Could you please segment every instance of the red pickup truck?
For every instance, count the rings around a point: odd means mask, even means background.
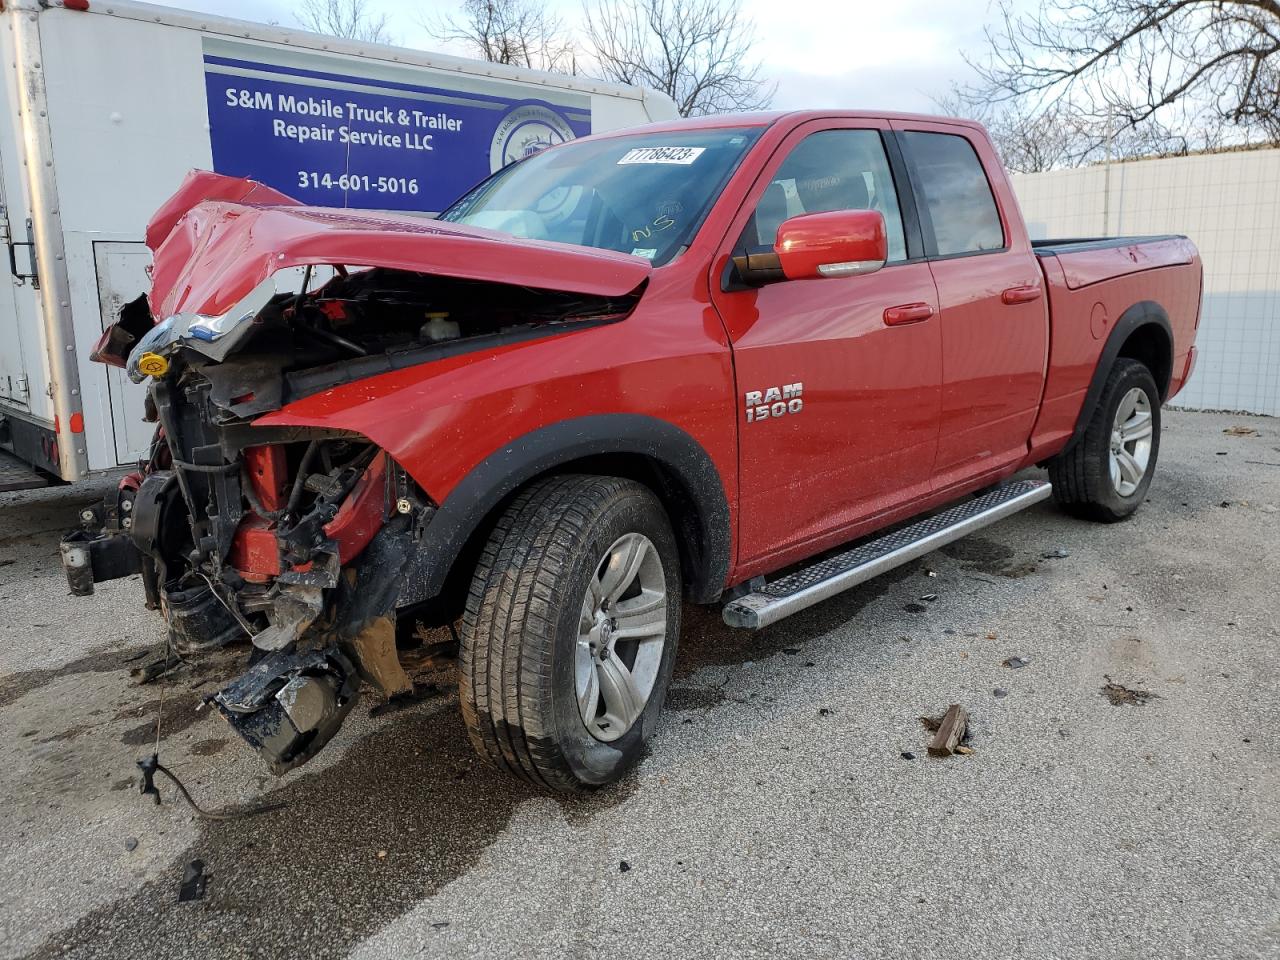
[[[74,593],[91,593],[94,581],[140,571],[149,603],[166,617],[173,654],[183,657],[238,641],[252,643],[251,667],[213,698],[219,711],[277,773],[305,761],[330,739],[367,682],[388,698],[409,694],[415,624],[454,629],[462,714],[476,750],[495,765],[552,789],[581,789],[614,781],[635,760],[658,721],[680,634],[681,601],[722,604],[729,625],[756,629],[1051,495],[1071,514],[1106,522],[1124,519],[1142,503],[1158,457],[1161,405],[1182,387],[1194,366],[1202,271],[1194,245],[1179,236],[1031,242],[990,139],[976,123],[889,114],[812,112],[709,117],[573,141],[507,166],[434,219],[307,207],[254,182],[196,172],[148,225],[155,283],[104,336],[96,356],[150,382],[148,417],[158,425],[151,456],[61,547]],[[1008,478],[1038,463],[1050,481]]]

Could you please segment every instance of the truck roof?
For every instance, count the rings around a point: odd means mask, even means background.
[[[770,126],[781,121],[794,125],[817,119],[850,119],[942,123],[982,130],[981,124],[975,121],[944,116],[888,111],[866,110],[817,109],[813,110],[789,110],[718,114],[664,121],[596,135],[600,137],[624,135],[639,131],[650,132],[681,131],[733,127],[750,128]]]

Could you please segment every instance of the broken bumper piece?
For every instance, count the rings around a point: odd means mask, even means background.
[[[335,648],[297,653],[278,651],[262,658],[247,672],[212,698],[219,711],[242,738],[261,756],[272,772],[279,775],[307,761],[331,739],[358,698],[360,678],[351,662]]]
[[[71,594],[75,596],[93,596],[95,583],[121,578],[142,572],[142,556],[127,533],[111,535],[95,534],[78,529],[66,535],[60,543],[61,558]]]

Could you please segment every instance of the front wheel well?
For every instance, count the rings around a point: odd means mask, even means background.
[[[669,514],[679,539],[686,570],[685,593],[694,602],[711,603],[721,592],[729,574],[731,547],[730,508],[722,477],[709,452],[695,438],[674,424],[654,416],[615,413],[583,416],[554,422],[508,441],[474,466],[443,498],[419,547],[418,596],[439,599],[442,606],[458,595],[458,583],[470,568],[512,497],[532,482],[549,475],[577,471],[634,479],[651,487]]]

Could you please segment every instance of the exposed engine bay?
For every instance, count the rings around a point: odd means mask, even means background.
[[[620,319],[634,307],[640,291],[621,297],[596,296],[375,267],[358,270],[308,267],[298,293],[259,289],[224,317],[184,316],[154,318],[146,296],[129,304],[95,349],[94,359],[126,368],[134,380],[148,380],[147,419],[157,425],[149,456],[101,505],[83,513],[84,527],[63,539],[63,557],[73,594],[92,594],[94,583],[140,572],[148,604],[167,620],[169,655],[184,661],[240,642],[249,646],[249,669],[210,699],[222,715],[277,774],[302,764],[332,738],[367,681],[388,698],[413,693],[413,683],[398,660],[396,618],[424,602],[421,545],[437,506],[390,456],[358,433],[316,428],[256,426],[255,418],[324,389],[464,352]],[[332,276],[309,290],[320,269]]]

